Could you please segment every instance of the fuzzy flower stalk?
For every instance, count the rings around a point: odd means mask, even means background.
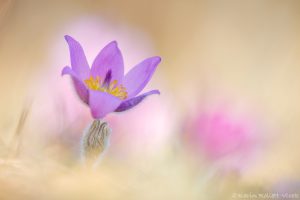
[[[111,131],[109,127],[107,122],[99,120],[95,120],[90,124],[92,125],[88,126],[83,135],[81,142],[81,152],[81,158],[83,162],[88,164],[89,165],[97,165],[101,159],[104,152],[107,148],[109,146],[109,142]]]
[[[87,129],[83,135],[81,149],[82,147],[82,154],[87,160],[91,157],[99,157],[107,147],[111,131],[107,123],[102,120],[106,115],[112,112],[122,112],[131,109],[137,105],[148,96],[154,94],[160,94],[159,90],[152,90],[142,94],[139,94],[147,84],[151,78],[156,68],[161,61],[161,57],[151,57],[144,60],[131,69],[125,76],[123,58],[116,41],[111,42],[104,47],[97,56],[90,67],[88,63],[84,52],[79,42],[70,36],[64,36],[67,42],[69,47],[71,63],[71,67],[67,66],[63,68],[62,75],[67,74],[71,76],[76,91],[79,97],[85,104],[89,106],[92,115],[95,120]]]

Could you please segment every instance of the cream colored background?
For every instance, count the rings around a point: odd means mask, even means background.
[[[189,108],[206,98],[218,99],[220,94],[236,97],[243,102],[247,102],[253,111],[259,113],[268,128],[262,133],[269,143],[262,161],[246,177],[247,181],[261,183],[261,180],[272,182],[284,177],[299,177],[300,159],[299,147],[300,139],[300,39],[300,1],[285,0],[213,1],[157,1],[134,0],[124,1],[81,1],[75,0],[71,1],[5,0],[0,0],[0,132],[4,141],[15,129],[19,117],[33,85],[39,84],[35,79],[38,71],[44,68],[43,64],[49,59],[48,50],[54,36],[70,23],[82,16],[97,16],[114,24],[123,24],[137,29],[145,33],[153,44],[155,53],[162,56],[163,60],[153,81],[158,83],[163,82],[166,92],[171,96],[178,115],[182,118]]]

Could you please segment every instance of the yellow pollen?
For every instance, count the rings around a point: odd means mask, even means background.
[[[117,97],[123,100],[127,98],[127,94],[126,89],[123,85],[118,85],[118,84],[117,80],[112,81],[108,86],[104,86],[99,76],[98,75],[95,79],[93,76],[90,76],[90,78],[84,81],[88,88],[92,90],[95,90],[105,92]]]

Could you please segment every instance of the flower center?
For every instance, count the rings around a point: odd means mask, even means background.
[[[98,76],[95,78],[92,76],[84,81],[88,88],[92,90],[95,90],[105,92],[110,94],[123,100],[127,98],[127,94],[126,89],[122,84],[118,85],[118,81],[117,80],[111,81],[111,77],[110,73],[108,73],[103,81],[101,80],[100,76]]]

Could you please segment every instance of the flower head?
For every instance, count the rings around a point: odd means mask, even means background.
[[[124,69],[123,58],[116,41],[111,42],[102,49],[95,59],[90,69],[82,47],[76,40],[69,36],[64,36],[69,46],[71,62],[71,67],[67,66],[63,68],[62,75],[68,74],[71,75],[76,91],[82,101],[89,105],[93,117],[99,119],[104,117],[111,112],[120,112],[125,111],[137,105],[147,96],[153,94],[159,94],[159,90],[152,90],[143,94],[138,95],[150,80],[157,66],[161,62],[161,57],[151,57],[146,59],[137,65],[124,76]]]

